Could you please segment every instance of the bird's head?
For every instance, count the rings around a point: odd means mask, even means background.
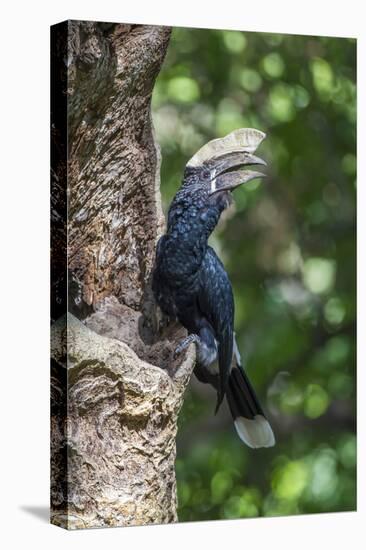
[[[187,163],[184,175],[184,187],[198,186],[205,190],[207,196],[213,199],[215,195],[224,195],[228,194],[239,186],[257,178],[266,176],[261,172],[244,168],[250,165],[266,165],[265,161],[253,154],[265,137],[264,133],[258,130],[249,128],[243,128],[234,131],[222,138],[212,140],[203,146]]]
[[[182,185],[172,201],[168,215],[168,231],[173,233],[178,224],[180,231],[193,232],[206,238],[216,226],[222,211],[232,203],[231,192],[238,187],[254,179],[266,175],[261,172],[247,169],[248,165],[267,165],[264,161],[253,154],[265,137],[264,133],[255,129],[242,128],[234,131],[222,138],[212,140],[202,147],[189,161],[186,166]]]

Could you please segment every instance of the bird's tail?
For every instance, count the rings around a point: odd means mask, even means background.
[[[240,364],[240,361],[236,361],[233,366],[228,383],[226,393],[228,403],[234,422],[235,427],[241,440],[251,448],[270,447],[275,444],[275,438],[271,427],[264,414],[254,390],[246,374]]]

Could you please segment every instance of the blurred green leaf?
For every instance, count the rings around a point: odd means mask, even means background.
[[[245,48],[247,43],[246,37],[245,37],[244,33],[236,31],[223,31],[222,34],[224,43],[226,47],[230,52],[234,53],[238,53],[242,52]]]
[[[320,58],[314,58],[311,62],[311,68],[313,79],[314,86],[317,91],[322,98],[326,98],[330,97],[334,87],[334,82],[333,71],[331,67],[328,62],[324,59]]]
[[[292,90],[290,86],[284,83],[273,85],[269,93],[268,112],[272,119],[277,122],[290,122],[295,116],[296,112],[294,103]]]
[[[280,54],[276,52],[271,52],[264,57],[261,62],[264,70],[266,74],[272,78],[278,78],[282,76],[285,69],[285,65],[283,60]]]
[[[310,384],[307,389],[305,397],[304,410],[306,416],[312,419],[318,418],[320,416],[325,413],[329,405],[329,397],[326,391],[320,386],[316,384]]]
[[[293,500],[298,498],[304,490],[308,482],[309,474],[308,469],[305,463],[299,460],[297,461],[289,461],[275,471],[272,482],[273,486],[273,492],[278,498],[286,500]]]
[[[175,101],[185,103],[191,103],[197,100],[200,96],[200,90],[197,82],[193,79],[188,77],[183,76],[179,76],[171,79],[169,82],[167,90],[168,94],[168,97]]]
[[[333,287],[335,279],[336,269],[335,261],[324,258],[310,258],[305,261],[303,274],[304,282],[308,289],[312,292],[319,294],[327,292]]]
[[[240,82],[244,89],[249,92],[257,92],[260,88],[262,84],[262,80],[258,72],[252,69],[242,69],[240,76]]]

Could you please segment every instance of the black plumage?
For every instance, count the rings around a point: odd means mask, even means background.
[[[169,210],[166,234],[159,240],[153,277],[153,291],[157,302],[165,314],[180,321],[190,335],[178,347],[178,352],[191,342],[196,342],[197,348],[195,374],[200,381],[211,384],[217,391],[216,412],[226,396],[239,436],[251,447],[269,446],[274,444],[273,434],[253,389],[242,367],[234,336],[234,302],[231,284],[223,265],[215,252],[208,244],[208,238],[216,226],[223,211],[231,202],[231,191],[237,186],[263,174],[245,170],[232,170],[247,164],[266,164],[250,153],[265,135],[255,130],[244,129],[231,134],[225,138],[211,142],[199,151],[188,164],[185,171],[182,185],[173,200]]]

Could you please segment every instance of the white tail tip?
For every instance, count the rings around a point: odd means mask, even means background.
[[[236,418],[234,422],[236,430],[241,440],[250,447],[252,448],[271,447],[275,445],[275,438],[271,426],[265,417],[261,415],[257,415],[252,419],[241,417]]]

